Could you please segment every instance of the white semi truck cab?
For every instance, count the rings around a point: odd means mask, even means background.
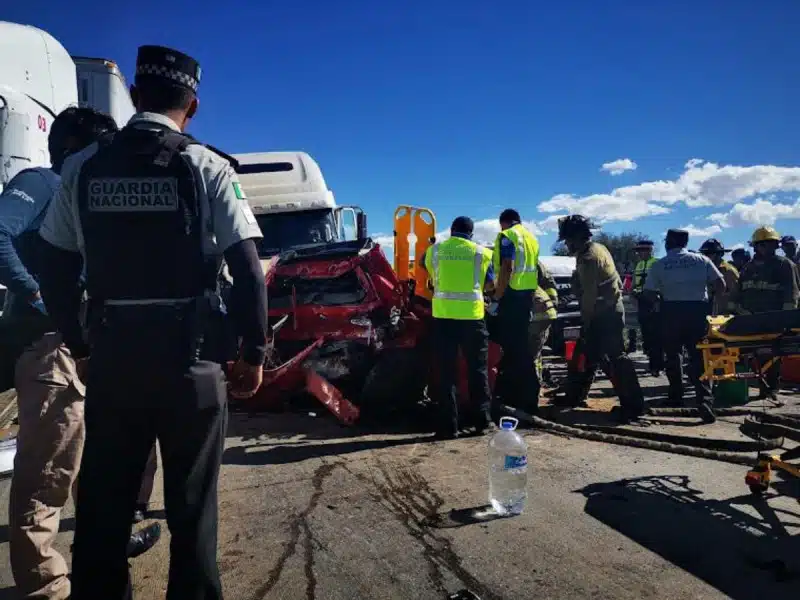
[[[366,217],[361,208],[354,206],[336,206],[333,192],[328,188],[319,166],[310,155],[304,152],[289,152],[248,153],[233,155],[239,164],[236,170],[250,206],[263,233],[258,254],[264,258],[293,249],[366,238]]]

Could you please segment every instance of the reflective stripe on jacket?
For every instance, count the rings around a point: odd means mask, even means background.
[[[431,277],[434,290],[432,304],[434,318],[466,320],[482,320],[485,313],[483,291],[486,276],[491,260],[491,251],[465,239],[452,237],[444,241],[433,245],[425,256],[425,265]]]
[[[534,310],[533,321],[548,321],[557,319],[557,313],[558,297],[555,280],[544,265],[538,261],[538,286],[534,292]]]

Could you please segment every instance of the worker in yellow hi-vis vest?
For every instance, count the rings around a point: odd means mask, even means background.
[[[643,294],[644,287],[649,270],[658,260],[653,256],[654,244],[651,240],[639,240],[634,249],[639,259],[635,266],[633,281],[633,295],[637,304],[637,318],[642,337],[643,349],[648,358],[650,373],[654,376],[659,376],[664,367],[664,360],[657,300],[653,300],[649,295]]]
[[[433,283],[432,309],[434,321],[433,334],[435,357],[439,366],[439,384],[436,396],[440,409],[440,417],[437,429],[437,436],[444,439],[458,438],[461,423],[459,419],[456,384],[458,369],[459,348],[467,364],[471,410],[464,421],[474,426],[479,434],[493,427],[491,415],[491,402],[488,375],[488,332],[485,320],[484,288],[487,281],[493,279],[491,251],[471,241],[474,228],[472,219],[462,216],[452,221],[450,238],[430,247],[424,256],[424,265]]]
[[[506,209],[500,214],[499,221],[501,229],[493,248],[493,263],[497,278],[494,297],[497,303],[498,319],[498,340],[503,349],[498,385],[495,390],[496,396],[501,397],[503,402],[533,414],[537,414],[540,390],[534,369],[534,358],[531,354],[528,333],[532,310],[534,293],[538,286],[538,268],[539,242],[522,224],[520,214],[515,209]]]

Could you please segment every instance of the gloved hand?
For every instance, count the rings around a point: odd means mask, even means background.
[[[499,303],[495,301],[491,301],[493,302],[490,302],[486,310],[487,313],[492,316],[496,316],[498,312],[499,307]]]

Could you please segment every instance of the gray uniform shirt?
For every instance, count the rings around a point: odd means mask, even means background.
[[[717,280],[723,279],[723,275],[706,256],[689,252],[685,249],[673,249],[668,251],[667,255],[654,263],[650,269],[644,286],[644,290],[658,292],[664,302],[692,302],[709,301],[707,288]]]
[[[218,256],[234,244],[247,239],[259,239],[263,236],[239,182],[238,177],[228,161],[202,145],[192,143],[181,155],[194,171],[204,229],[203,250],[206,256]],[[78,178],[82,165],[99,150],[96,143],[68,158],[62,167],[60,187],[50,205],[38,233],[48,242],[64,250],[84,253],[84,242],[78,210],[77,195]],[[156,113],[140,113],[131,118],[129,125],[146,128],[152,123],[163,125],[179,132],[178,126],[169,118]]]

